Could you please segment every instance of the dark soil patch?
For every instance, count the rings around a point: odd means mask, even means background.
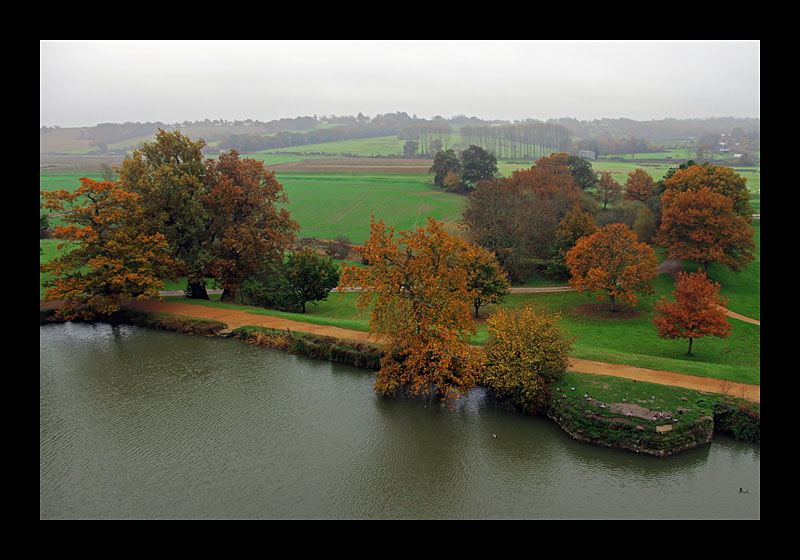
[[[595,319],[618,320],[623,320],[632,319],[640,316],[644,311],[631,306],[616,304],[613,312],[610,303],[585,303],[575,307],[572,312],[576,315]]]

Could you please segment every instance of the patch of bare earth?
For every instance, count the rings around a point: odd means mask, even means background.
[[[642,311],[631,306],[616,304],[613,311],[609,303],[585,303],[577,306],[572,310],[574,314],[580,316],[597,319],[614,320],[625,320],[635,318],[641,315]]]

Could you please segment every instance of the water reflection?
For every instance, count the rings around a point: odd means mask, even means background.
[[[547,419],[525,417],[505,411],[478,389],[449,412],[420,400],[381,399],[372,392],[374,376],[365,370],[310,360],[225,339],[210,339],[135,328],[69,324],[40,327],[40,517],[45,518],[149,518],[436,519],[505,518],[590,519],[759,518],[760,448],[722,438],[712,445],[664,460],[575,442]],[[749,494],[738,494],[738,486],[750,488]]]

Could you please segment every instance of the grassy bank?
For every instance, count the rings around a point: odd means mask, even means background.
[[[601,311],[607,304],[596,307],[593,299],[585,295],[573,292],[510,295],[501,306],[506,308],[537,307],[561,314],[564,332],[574,338],[571,357],[702,376],[736,382],[760,385],[760,326],[731,319],[732,333],[726,340],[708,336],[695,342],[692,355],[687,355],[688,343],[683,340],[667,340],[659,338],[651,321],[653,304],[663,295],[669,297],[673,288],[672,278],[661,274],[655,284],[656,293],[642,298],[636,308],[628,308],[629,313],[621,313],[619,318]],[[356,293],[332,294],[325,301],[309,305],[305,314],[289,313],[220,302],[217,295],[209,301],[188,300],[184,298],[167,298],[185,303],[242,310],[252,313],[365,332],[369,332],[369,313],[355,308]],[[481,312],[481,318],[476,321],[477,334],[472,339],[473,344],[481,345],[487,340],[485,318],[498,307],[491,306]]]

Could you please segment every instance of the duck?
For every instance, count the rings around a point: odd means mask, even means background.
[[[739,493],[747,493],[749,492],[748,489],[744,489],[740,487],[739,489]]]

